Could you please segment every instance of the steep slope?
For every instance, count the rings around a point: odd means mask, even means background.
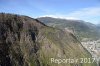
[[[56,18],[46,17],[40,17],[42,18],[37,18],[37,19],[46,24],[50,26],[56,27],[62,29],[68,28],[69,29],[73,31],[74,31],[75,35],[78,36],[78,37],[81,41],[83,38],[94,38],[92,39],[100,38],[100,31],[98,31],[98,29],[96,25],[86,22],[79,20],[69,20]]]
[[[66,31],[64,31],[50,27],[49,27],[35,19],[25,16],[20,16],[16,15],[8,14],[1,13],[0,16],[0,66],[96,66],[95,62],[93,63],[80,63],[80,61],[79,61],[76,63],[60,63],[62,64],[55,63],[51,63],[50,59],[53,58],[61,59],[64,58],[78,58],[76,59],[85,58],[91,58],[90,52],[89,54],[83,47],[82,47],[80,43],[73,34],[70,33]]]

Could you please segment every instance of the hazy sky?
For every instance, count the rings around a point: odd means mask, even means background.
[[[56,17],[70,19],[76,19],[83,20],[91,22],[95,24],[100,23],[100,0],[0,0],[0,12],[12,13],[24,15],[30,16],[34,18],[34,17],[47,16]]]

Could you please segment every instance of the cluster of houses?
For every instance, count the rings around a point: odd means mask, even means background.
[[[93,55],[91,56],[95,58],[98,65],[99,66],[100,56],[100,40],[95,40],[97,41],[85,41],[80,43]]]

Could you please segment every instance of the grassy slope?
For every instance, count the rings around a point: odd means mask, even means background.
[[[81,45],[73,35],[69,33],[63,32],[63,31],[52,28],[49,28],[47,27],[43,29],[42,28],[41,32],[42,30],[44,35],[41,36],[44,36],[44,39],[39,42],[42,43],[42,46],[40,50],[40,58],[42,59],[43,63],[44,64],[46,64],[43,66],[48,66],[48,65],[52,66],[56,66],[58,65],[54,63],[50,63],[50,58],[64,58],[64,59],[68,58],[66,59],[71,58],[79,58],[77,59],[82,58],[91,58],[91,56]],[[80,63],[72,64],[68,64],[64,63],[66,64],[60,64],[57,66],[65,66],[68,65],[66,66],[80,65],[81,66]],[[81,65],[84,66],[96,66],[96,64],[94,63],[91,64],[85,63]]]

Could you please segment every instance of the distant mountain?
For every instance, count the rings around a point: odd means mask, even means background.
[[[27,16],[23,16],[10,14],[0,13],[0,66],[97,66],[95,62],[93,63],[81,63],[81,61],[79,61],[75,63],[64,63],[58,64],[57,62],[59,61],[55,60],[53,61],[55,62],[51,62],[51,58],[58,59],[73,59],[88,58],[92,58],[89,52],[84,48],[83,47],[77,39],[73,34],[66,31],[61,30],[46,26],[46,25],[36,19],[31,18]]]
[[[97,28],[100,29],[100,24],[97,24]]]
[[[89,38],[93,39],[100,38],[100,32],[98,30],[97,26],[91,23],[80,20],[69,20],[57,18],[47,17],[40,17],[42,18],[37,18],[38,20],[48,25],[48,26],[52,26],[57,28],[64,29],[66,28],[72,30],[77,37],[81,40],[84,38]]]

